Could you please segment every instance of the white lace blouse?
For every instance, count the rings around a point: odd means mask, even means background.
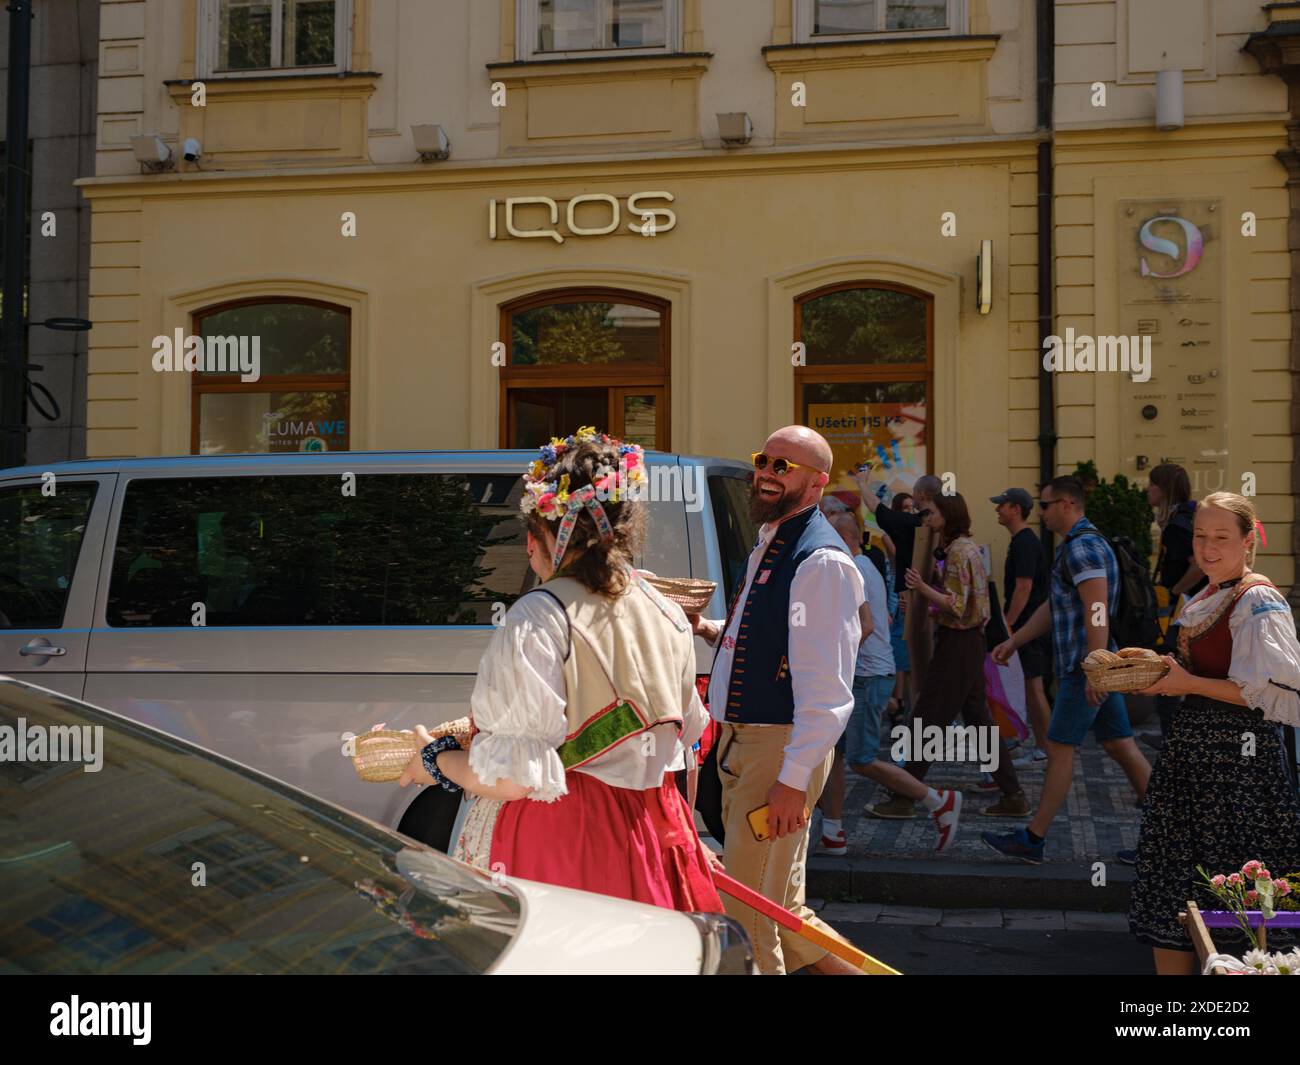
[[[1300,727],[1300,647],[1291,610],[1285,599],[1276,589],[1260,584],[1247,589],[1241,596],[1228,620],[1232,640],[1232,655],[1228,678],[1240,687],[1248,705],[1263,711],[1266,720]],[[1178,623],[1189,631],[1218,612],[1226,597],[1234,593],[1234,587],[1222,588],[1207,596],[1203,593],[1191,601],[1179,615]]]
[[[564,661],[568,642],[568,624],[564,611],[551,595],[524,595],[509,610],[482,658],[471,700],[471,713],[478,731],[470,748],[469,764],[484,784],[492,785],[503,777],[532,790],[529,799],[551,802],[567,793],[564,768],[557,750],[566,737]],[[694,673],[689,676],[690,702],[683,709],[683,726],[680,738],[672,723],[655,726],[656,742],[648,755],[645,746],[634,737],[578,769],[612,786],[640,790],[659,787],[667,771],[685,766],[685,752],[702,734],[709,718],[694,686]]]

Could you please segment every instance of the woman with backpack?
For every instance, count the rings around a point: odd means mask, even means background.
[[[1168,591],[1171,621],[1164,637],[1162,649],[1171,651],[1177,647],[1178,627],[1175,611],[1181,595],[1193,596],[1205,586],[1205,577],[1193,556],[1193,529],[1196,504],[1191,498],[1190,480],[1185,469],[1178,464],[1164,463],[1152,469],[1147,490],[1148,501],[1153,508],[1161,533],[1159,548],[1154,574],[1154,582]],[[1173,715],[1181,701],[1177,696],[1157,696],[1156,704],[1161,732],[1159,739],[1149,742],[1157,749],[1163,749]]]

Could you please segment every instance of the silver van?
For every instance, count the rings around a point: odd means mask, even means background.
[[[341,751],[343,735],[383,722],[396,729],[462,717],[494,622],[535,580],[527,564],[517,509],[524,469],[535,451],[282,454],[92,460],[0,471],[0,672],[79,698],[204,746],[420,839],[422,790],[360,783]],[[703,577],[719,583],[709,614],[720,617],[740,578],[756,531],[747,511],[749,468],[740,462],[649,452],[650,516],[646,550],[637,565],[663,575]],[[707,672],[711,654],[701,640],[697,647],[701,674]]]

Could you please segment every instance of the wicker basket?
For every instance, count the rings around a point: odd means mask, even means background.
[[[350,757],[359,778],[368,782],[390,782],[398,779],[406,766],[422,746],[417,733],[391,730],[371,730],[358,735],[352,742],[354,754]],[[428,733],[433,738],[449,735],[455,736],[464,748],[471,736],[472,726],[469,716],[439,725]]]
[[[715,582],[709,580],[688,578],[671,578],[646,575],[647,583],[668,599],[680,605],[687,613],[698,614],[706,609],[713,596],[717,586]]]
[[[390,782],[398,779],[421,746],[415,733],[391,730],[365,731],[353,740],[355,754],[351,758],[355,771],[361,780],[369,782]]]
[[[1153,651],[1139,648],[1126,648],[1117,653],[1101,650],[1090,653],[1083,663],[1082,669],[1089,684],[1097,691],[1126,693],[1144,690],[1163,678],[1169,671],[1169,664]]]

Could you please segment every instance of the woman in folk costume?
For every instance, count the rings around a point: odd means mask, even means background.
[[[695,686],[694,642],[683,610],[654,591],[631,566],[644,535],[645,504],[628,496],[646,481],[642,449],[584,428],[564,440],[553,439],[530,466],[521,503],[530,565],[543,583],[514,602],[485,652],[471,699],[472,738],[466,742],[449,735],[433,740],[412,761],[401,779],[466,791],[475,797],[453,853],[487,871],[683,910],[723,912],[710,872],[710,860],[672,776],[709,721]]]
[[[1158,974],[1194,973],[1193,947],[1177,917],[1189,899],[1206,903],[1197,866],[1212,874],[1233,874],[1249,860],[1260,860],[1277,879],[1300,870],[1300,806],[1286,766],[1282,725],[1300,726],[1300,653],[1294,621],[1286,599],[1266,577],[1251,570],[1259,527],[1251,501],[1233,493],[1215,492],[1196,508],[1193,541],[1194,560],[1211,582],[1181,611],[1178,633],[1178,660],[1166,655],[1170,671],[1144,694],[1186,697],[1171,721],[1166,745],[1150,776],[1142,822],[1129,915],[1130,929],[1139,941],[1152,947]],[[1269,942],[1288,940],[1287,933],[1269,931]]]

